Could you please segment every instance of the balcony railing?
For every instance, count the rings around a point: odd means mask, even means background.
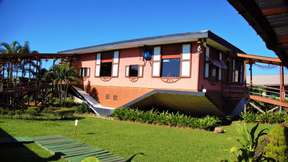
[[[249,94],[252,95],[264,97],[273,99],[278,100],[280,100],[280,89],[278,88],[266,86],[260,85],[255,85],[247,84],[247,87],[249,91]],[[288,102],[288,96],[286,96],[285,99],[286,102]],[[288,91],[286,90],[285,89],[285,94],[288,94]]]

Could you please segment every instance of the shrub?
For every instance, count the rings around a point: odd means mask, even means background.
[[[64,119],[73,117],[74,111],[73,109],[69,108],[60,108],[62,109],[55,110],[53,113],[59,116]]]
[[[35,108],[31,107],[24,111],[25,110],[14,110],[4,109],[0,109],[0,116],[1,118],[16,119],[35,120],[55,120],[70,119],[74,119],[73,112],[74,114],[74,110],[70,108],[57,108],[56,110],[53,108],[46,108],[41,111],[41,109],[39,108]]]
[[[7,114],[8,112],[9,111],[5,111],[7,110],[3,108],[0,108],[0,114],[3,115]]]
[[[268,123],[272,124],[277,123],[283,123],[287,117],[288,115],[284,112],[268,113],[260,113],[246,112],[241,114],[241,118],[246,122],[253,122]]]
[[[187,127],[205,129],[212,129],[217,126],[221,123],[221,121],[218,117],[212,116],[208,116],[201,118],[192,117],[187,115],[181,114],[179,112],[175,113],[164,112],[160,112],[153,110],[147,111],[143,111],[136,109],[132,109],[125,108],[121,109],[118,109],[113,112],[112,116],[119,119],[120,120],[124,120],[135,121],[139,122],[152,124],[167,125],[175,127]]]
[[[268,135],[268,144],[265,149],[265,155],[276,160],[277,161],[281,162],[288,161],[288,128],[282,125],[276,125],[270,132]]]
[[[203,129],[213,129],[214,127],[215,126],[220,123],[221,123],[220,119],[218,118],[216,118],[211,116],[207,116],[203,118],[201,118],[197,121],[199,121],[199,127]]]
[[[91,112],[91,110],[85,103],[81,103],[81,104],[75,107],[75,112],[80,113],[87,113]]]
[[[263,129],[257,132],[257,130],[259,125],[258,123],[249,130],[247,129],[246,125],[243,126],[241,130],[242,138],[242,140],[237,139],[239,140],[238,141],[241,145],[239,148],[235,146],[230,149],[231,161],[240,162],[244,161],[248,162],[260,161],[264,161],[269,159],[263,155],[263,152],[257,153],[256,150],[258,146],[259,141],[261,137],[267,134],[266,131],[266,129]]]
[[[241,117],[244,121],[249,123],[250,122],[256,122],[256,113],[255,113],[245,112],[247,113],[243,113],[242,112]]]
[[[34,114],[34,116],[39,114],[37,110],[36,111],[37,108],[30,107],[24,112],[33,116]],[[16,114],[18,114],[17,112]]]
[[[58,98],[54,98],[56,97],[49,99],[47,103],[47,105],[55,107],[60,107],[64,106],[67,107],[71,107],[77,105],[77,103],[75,103],[74,98],[70,97],[65,99],[67,100],[63,101],[65,100],[61,100]]]
[[[288,126],[288,115],[286,115],[284,119],[285,122]]]

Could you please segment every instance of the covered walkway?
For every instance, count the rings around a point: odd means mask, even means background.
[[[260,56],[256,55],[238,53],[238,57],[242,58],[246,61],[244,62],[249,65],[249,81],[246,82],[248,82],[247,87],[249,91],[248,99],[251,100],[264,103],[270,104],[280,108],[284,108],[288,109],[288,101],[285,96],[287,92],[286,90],[285,92],[285,85],[284,81],[285,79],[284,66],[281,61],[280,59],[271,57]],[[267,64],[279,66],[280,71],[279,72],[279,81],[280,79],[279,87],[273,87],[262,85],[255,85],[253,82],[253,66],[256,62]]]

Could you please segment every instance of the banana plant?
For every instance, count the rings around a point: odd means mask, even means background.
[[[257,153],[256,150],[257,149],[260,137],[261,137],[267,134],[267,129],[261,129],[261,130],[257,132],[258,126],[259,128],[259,123],[257,123],[257,124],[250,129],[249,131],[245,124],[241,131],[242,136],[242,140],[237,139],[241,146],[240,148],[235,147],[231,148],[230,152],[231,152],[234,158],[231,160],[241,162],[243,161],[246,162],[270,161],[273,161],[273,159],[266,157],[265,157],[263,152]]]

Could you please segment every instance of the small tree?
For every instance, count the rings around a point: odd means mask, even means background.
[[[76,81],[78,80],[77,73],[74,68],[70,66],[70,64],[66,62],[62,62],[62,63],[55,65],[54,66],[51,70],[49,74],[50,77],[52,78],[53,82],[55,88],[54,88],[57,92],[61,102],[64,100],[65,102],[68,94],[68,89],[70,85],[71,87],[72,82]]]
[[[241,161],[250,162],[267,160],[269,158],[264,157],[263,153],[256,154],[256,149],[258,146],[258,144],[260,137],[267,134],[266,131],[268,129],[263,129],[256,133],[259,123],[256,124],[256,125],[251,128],[251,130],[248,130],[246,126],[247,125],[244,125],[241,131],[242,135],[242,140],[237,139],[239,140],[238,141],[241,145],[241,147],[240,148],[234,147],[232,147],[230,151],[232,155],[232,161],[243,162]]]

